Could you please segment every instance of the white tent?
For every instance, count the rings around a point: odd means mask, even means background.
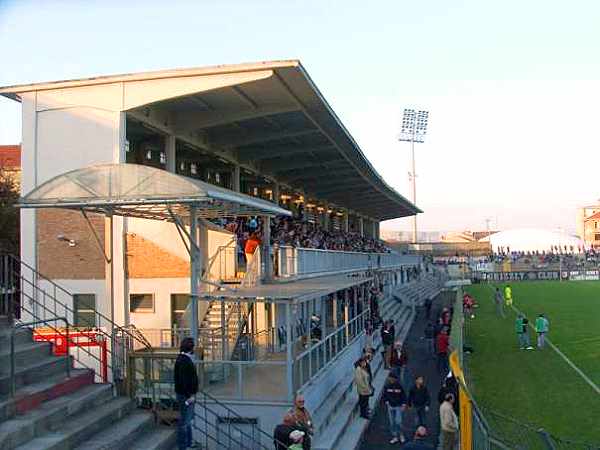
[[[535,229],[524,228],[502,231],[480,240],[485,242],[490,241],[493,252],[497,252],[499,248],[508,249],[512,252],[515,251],[540,251],[551,251],[556,245],[563,249],[566,245],[569,252],[572,246],[574,252],[578,252],[583,246],[583,241],[578,237],[565,232],[557,230]]]

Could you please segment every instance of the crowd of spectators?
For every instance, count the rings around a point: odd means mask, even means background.
[[[328,230],[317,224],[301,218],[284,217],[271,219],[271,245],[286,246],[317,249],[375,253],[390,253],[391,251],[381,240],[366,236],[362,236],[356,232],[350,231],[346,232],[332,229]],[[264,227],[261,218],[238,218],[233,220],[221,219],[216,223],[236,235],[241,248],[245,247],[245,242],[254,234],[262,236]]]

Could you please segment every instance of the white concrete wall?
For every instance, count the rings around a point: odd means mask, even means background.
[[[129,294],[153,294],[155,308],[154,313],[130,313],[130,320],[137,328],[146,329],[154,329],[161,328],[166,329],[171,328],[171,294],[189,294],[190,290],[190,283],[189,278],[162,278],[158,279],[129,279]]]

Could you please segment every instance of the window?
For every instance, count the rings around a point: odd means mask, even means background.
[[[595,233],[594,238],[595,241],[600,241],[600,233]]]
[[[86,328],[91,328],[96,326],[96,318],[95,313],[96,303],[95,294],[73,294],[74,314],[73,324],[75,327]]]
[[[154,313],[154,298],[153,294],[130,294],[130,313]]]
[[[183,321],[184,315],[190,299],[188,294],[171,294],[171,322],[172,326],[183,327],[184,325]]]

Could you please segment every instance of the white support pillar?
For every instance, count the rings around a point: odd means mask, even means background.
[[[273,201],[275,204],[279,206],[280,204],[280,187],[278,183],[274,183],[272,189]]]
[[[349,211],[346,209],[345,209],[343,214],[343,218],[342,229],[345,233],[348,233],[349,229]]]
[[[293,375],[293,356],[292,327],[291,306],[288,302],[285,305],[285,318],[286,326],[285,324],[286,334],[286,371],[287,391],[288,401],[293,401],[294,394]]]
[[[359,232],[361,236],[364,236],[364,230],[365,232],[364,225],[364,218],[361,216],[359,216]]]
[[[262,248],[262,257],[264,262],[264,266],[263,281],[267,282],[272,281],[273,277],[273,265],[271,257],[271,246],[270,241],[271,237],[270,222],[270,216],[263,216],[263,225]]]
[[[176,173],[176,137],[172,135],[167,135],[165,138],[165,143],[166,165],[166,170],[172,173]]]
[[[374,239],[379,239],[378,229],[379,223],[378,221],[374,220],[373,219],[372,226],[372,234]]]
[[[233,170],[232,173],[232,190],[236,192],[240,192],[241,186],[241,173],[240,166],[236,165]]]
[[[190,207],[190,244],[191,262],[190,266],[191,270],[190,277],[190,292],[191,314],[191,323],[190,325],[192,337],[196,345],[198,344],[198,301],[199,283],[201,267],[200,254],[198,246],[198,219],[196,207]]]

